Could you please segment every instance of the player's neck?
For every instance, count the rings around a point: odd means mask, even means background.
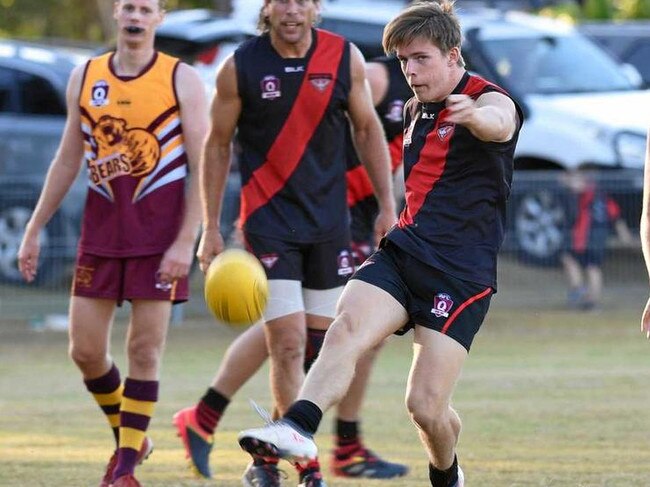
[[[124,44],[119,45],[113,57],[113,71],[119,76],[138,76],[142,71],[151,61],[155,52],[152,46],[143,47],[139,46],[135,47]]]
[[[280,57],[285,58],[304,58],[307,54],[311,46],[313,40],[312,31],[310,30],[301,40],[295,43],[286,42],[279,36],[273,32],[270,33],[271,44]]]

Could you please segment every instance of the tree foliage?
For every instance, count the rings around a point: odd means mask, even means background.
[[[0,0],[0,37],[17,37],[30,39],[53,38],[92,42],[107,42],[112,36],[112,0]],[[230,2],[229,0],[167,0],[167,6],[169,10],[180,8],[222,8]]]

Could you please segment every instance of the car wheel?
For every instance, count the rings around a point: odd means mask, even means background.
[[[536,265],[554,265],[558,263],[560,253],[564,245],[564,237],[567,219],[567,211],[561,200],[554,192],[546,190],[539,190],[526,193],[519,198],[514,209],[514,222],[515,247],[518,257],[524,262]]]
[[[0,197],[0,282],[15,284],[25,283],[18,269],[17,255],[23,236],[25,227],[31,215],[35,202],[34,198],[15,196],[17,191],[13,191]],[[61,241],[62,231],[61,219],[58,214],[51,221],[41,232],[40,237],[41,251],[39,259],[37,282],[41,284],[59,282],[65,271],[65,264],[61,259],[57,250]]]

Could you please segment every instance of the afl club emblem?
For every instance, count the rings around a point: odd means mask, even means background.
[[[91,96],[90,105],[95,107],[99,107],[108,105],[109,101],[108,97],[109,91],[109,86],[107,82],[103,80],[99,80],[92,86],[91,91]]]
[[[449,316],[449,312],[453,306],[453,301],[449,295],[445,293],[438,293],[434,298],[434,305],[431,311],[435,316],[439,317],[443,317],[447,318]]]
[[[273,99],[277,98],[281,96],[280,85],[280,81],[277,77],[272,75],[268,75],[263,78],[261,82],[261,95],[263,99]]]

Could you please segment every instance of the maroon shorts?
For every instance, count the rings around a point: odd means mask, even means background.
[[[189,296],[188,281],[187,277],[166,285],[159,282],[157,278],[159,267],[163,254],[146,256],[117,258],[100,256],[79,252],[77,256],[71,294],[75,296],[116,300],[119,306],[125,299],[130,301],[135,299],[170,301],[176,303],[187,301]]]

